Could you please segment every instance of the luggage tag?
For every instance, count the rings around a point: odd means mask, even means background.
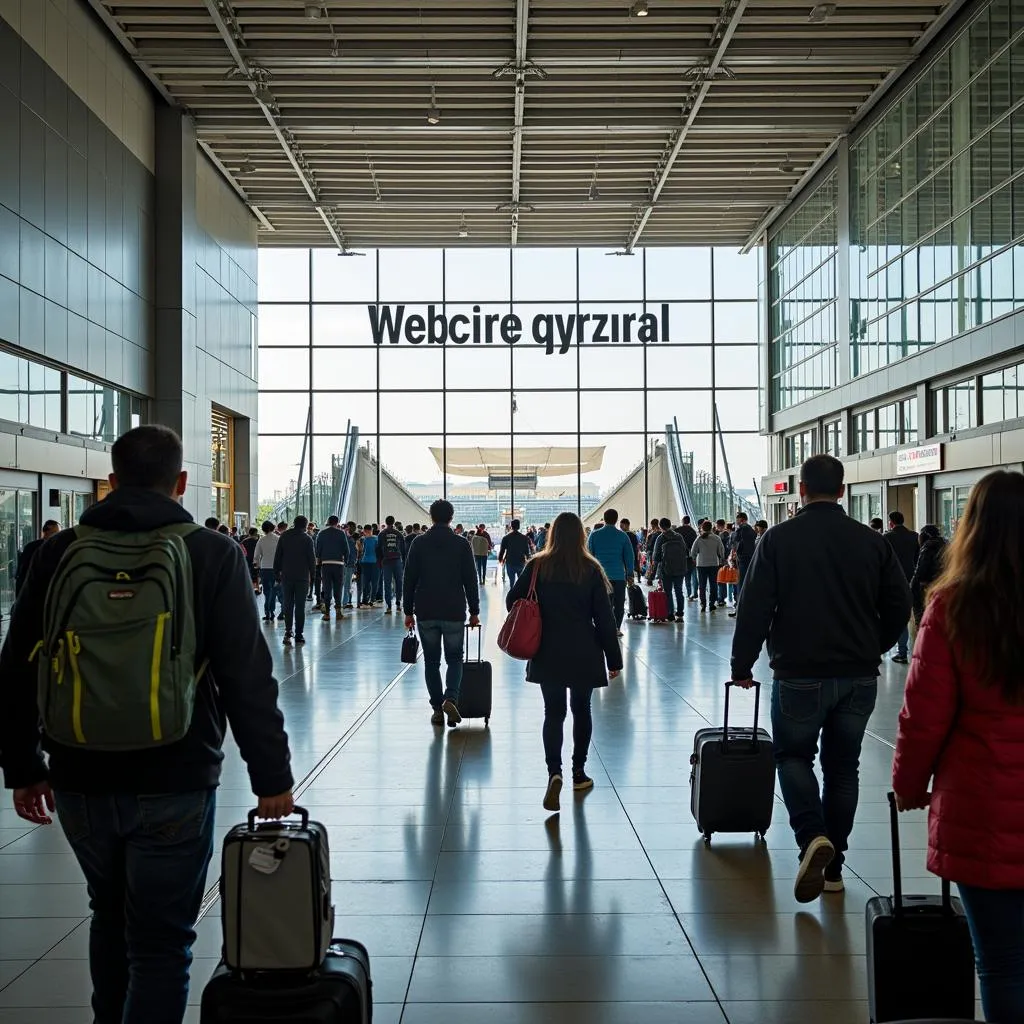
[[[281,837],[271,844],[262,845],[255,847],[249,857],[249,865],[255,870],[266,875],[271,875],[277,871],[290,846],[290,842],[287,838]]]

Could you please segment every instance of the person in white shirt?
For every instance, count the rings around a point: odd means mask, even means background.
[[[275,616],[278,587],[273,567],[280,534],[276,532],[274,524],[266,520],[262,525],[263,536],[257,542],[253,558],[254,567],[258,573],[264,597],[264,622],[275,622]]]

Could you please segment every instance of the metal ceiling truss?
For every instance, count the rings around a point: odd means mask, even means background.
[[[638,245],[715,244],[740,246],[781,206],[855,120],[910,63],[963,0],[837,0],[835,12],[822,23],[809,21],[812,0],[649,0],[649,17],[630,17],[630,0],[323,0],[314,19],[297,0],[87,0],[160,94],[192,115],[199,144],[259,220],[263,245],[418,246],[596,245],[632,252]]]

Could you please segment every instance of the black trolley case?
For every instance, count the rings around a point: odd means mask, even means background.
[[[471,627],[467,625],[465,643],[465,659],[463,665],[463,673],[458,708],[463,719],[482,718],[488,726],[492,708],[492,667],[490,662],[482,660],[482,630],[481,626]],[[478,637],[478,652],[475,660],[470,658],[470,639],[472,629],[476,629]]]

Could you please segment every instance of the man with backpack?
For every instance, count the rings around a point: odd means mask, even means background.
[[[660,530],[653,551],[653,561],[654,571],[660,580],[666,595],[669,620],[674,617],[681,623],[684,619],[684,606],[683,585],[687,567],[688,559],[682,535],[672,528],[671,521],[667,518],[662,518],[659,523]]]
[[[279,818],[293,809],[290,755],[270,655],[260,630],[243,553],[238,543],[196,525],[178,501],[186,486],[180,438],[165,426],[141,426],[122,436],[112,447],[111,494],[84,512],[80,527],[61,532],[40,548],[14,612],[0,662],[0,743],[6,787],[13,789],[16,814],[33,824],[50,824],[54,808],[86,878],[91,905],[90,950],[93,1018],[103,1024],[179,1024],[186,1011],[194,930],[213,850],[215,791],[220,779],[225,717],[246,763],[260,818]]]
[[[399,608],[402,601],[402,585],[405,555],[405,541],[401,531],[396,528],[394,516],[388,515],[385,519],[385,529],[379,533],[377,547],[380,570],[383,576],[383,591],[385,610],[384,614],[392,614],[392,599]]]

